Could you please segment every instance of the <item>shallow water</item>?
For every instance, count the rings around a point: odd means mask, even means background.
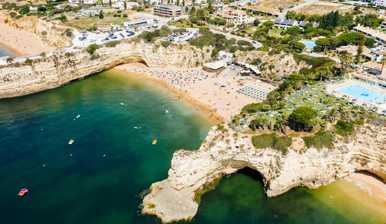
[[[160,223],[156,218],[139,215],[140,195],[151,183],[166,178],[173,151],[180,148],[196,149],[205,136],[210,126],[208,121],[192,108],[179,102],[177,98],[151,83],[145,83],[124,74],[106,72],[47,92],[10,100],[0,100],[0,223],[24,224],[68,224],[99,223],[103,224],[138,223]],[[372,216],[371,210],[354,215],[355,209],[342,210],[333,203],[323,201],[323,193],[299,188],[279,197],[268,199],[264,194],[261,181],[253,173],[244,171],[223,179],[216,190],[209,192],[203,197],[199,213],[192,223],[208,224],[220,223],[376,223],[380,220],[366,219]],[[21,187],[26,187],[31,191],[22,199],[16,195]],[[151,144],[153,139],[159,140],[155,146]],[[71,145],[67,144],[71,138],[75,142]],[[332,188],[334,194],[340,191]],[[348,200],[346,196],[338,200]]]
[[[14,54],[14,53],[8,50],[0,48],[0,57],[7,56],[13,56]]]

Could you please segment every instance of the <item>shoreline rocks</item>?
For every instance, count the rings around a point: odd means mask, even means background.
[[[180,150],[174,153],[167,179],[152,184],[149,193],[144,197],[142,213],[157,216],[165,223],[183,220],[191,220],[197,212],[199,204],[199,199],[202,194],[211,188],[207,186],[217,181],[222,177],[247,167],[255,170],[262,175],[266,192],[269,197],[280,195],[295,187],[302,186],[314,189],[331,183],[355,172],[366,171],[386,180],[386,126],[377,126],[377,132],[373,132],[373,127],[366,125],[359,130],[355,139],[348,143],[342,142],[337,142],[334,148],[318,150],[314,148],[310,148],[303,152],[298,152],[291,146],[285,155],[278,151],[269,148],[261,150],[255,149],[251,143],[251,135],[237,132],[229,128],[221,130],[214,126],[201,146],[197,151]]]

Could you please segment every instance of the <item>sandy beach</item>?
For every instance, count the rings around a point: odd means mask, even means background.
[[[217,74],[205,72],[201,68],[185,69],[170,67],[154,68],[150,68],[140,64],[127,64],[116,67],[117,70],[126,72],[129,74],[139,76],[143,78],[155,81],[175,93],[182,100],[186,101],[205,113],[216,123],[223,121],[230,121],[233,115],[237,114],[243,106],[249,103],[257,102],[257,100],[237,92],[238,89],[245,85],[263,85],[254,79],[236,76],[232,76],[223,73]],[[340,189],[344,192],[350,195],[356,200],[362,200],[366,201],[366,207],[379,210],[380,215],[386,208],[386,185],[382,182],[371,176],[359,173],[356,173],[346,178],[343,182],[339,182]]]
[[[247,104],[258,102],[258,100],[240,93],[237,91],[244,86],[249,85],[266,85],[270,88],[275,88],[267,84],[263,84],[254,78],[250,77],[242,77],[233,75],[226,72],[222,72],[218,74],[205,72],[200,68],[183,69],[169,66],[165,67],[147,67],[141,64],[127,64],[116,67],[116,69],[136,74],[162,82],[182,96],[195,104],[198,104],[207,109],[213,117],[218,117],[223,121],[230,121],[233,116],[239,113],[242,107]]]
[[[21,56],[22,55],[35,55],[45,51],[53,50],[54,49],[37,37],[35,34],[25,31],[9,26],[5,22],[4,16],[0,15],[0,46],[13,52],[17,55]]]

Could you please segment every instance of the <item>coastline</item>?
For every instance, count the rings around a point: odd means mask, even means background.
[[[23,54],[22,52],[18,51],[18,49],[13,48],[0,42],[0,49],[3,49],[8,52],[12,53],[11,57],[12,56],[22,56]]]
[[[386,185],[382,182],[371,176],[359,173],[355,173],[337,182],[336,189],[340,192],[344,193],[350,197],[354,201],[360,201],[364,198],[366,202],[362,202],[367,209],[372,209],[377,214],[382,214],[383,209],[382,205],[386,205]],[[112,70],[115,70],[133,76],[139,77],[148,81],[154,82],[159,85],[177,95],[178,98],[195,107],[206,116],[209,114],[209,118],[215,124],[216,124],[226,121],[216,111],[216,110],[192,97],[189,92],[185,92],[178,89],[166,81],[158,78],[146,72],[132,72],[124,66],[118,66]]]
[[[115,68],[112,70],[122,71],[131,76],[141,77],[142,78],[155,83],[176,95],[179,100],[191,105],[199,111],[212,122],[216,124],[229,120],[230,116],[225,116],[212,104],[207,104],[208,101],[203,98],[203,95],[198,94],[193,94],[196,89],[189,91],[182,88],[178,88],[170,83],[166,80],[153,75],[147,72],[133,72],[124,65]],[[33,34],[28,32],[11,27],[3,23],[0,17],[0,47],[4,47],[4,49],[8,49],[13,52],[18,56],[32,54],[36,54],[50,49],[45,43]],[[366,189],[371,188],[371,192],[376,192],[375,195],[379,195],[379,192],[385,192],[383,191],[379,191],[381,185],[374,185],[372,176],[368,178],[358,177],[359,174],[354,174],[349,178],[356,186],[365,192],[370,192]],[[365,188],[361,188],[362,183],[368,187]],[[229,103],[231,107],[238,110],[239,108],[235,107]],[[206,87],[218,88],[218,87],[207,85]],[[385,184],[381,183],[384,189],[386,188]],[[7,35],[7,38],[3,39],[3,35]],[[352,193],[352,197],[356,197],[356,195]],[[40,47],[38,42],[43,43]],[[382,195],[379,196],[382,200]],[[226,91],[224,89],[224,96]],[[9,27],[4,29],[3,27]],[[20,40],[19,37],[23,37]],[[220,98],[218,101],[222,101]],[[350,182],[346,183],[350,185]]]
[[[8,25],[5,22],[5,16],[0,14],[0,46],[10,50],[16,54],[16,56],[29,55],[34,55],[38,54],[42,52],[49,51],[54,49],[34,34]]]
[[[165,89],[175,95],[176,95],[179,100],[191,106],[198,111],[205,117],[207,117],[211,124],[216,125],[224,122],[224,118],[209,106],[193,98],[188,94],[176,88],[164,81],[146,73],[133,72],[129,71],[122,67],[118,66],[114,68],[113,67],[112,71],[120,72],[132,77],[144,79],[146,81],[151,82]]]
[[[198,103],[201,107],[205,107],[204,111],[208,111],[214,117],[219,117],[221,122],[230,122],[233,117],[238,114],[245,105],[261,101],[254,98],[243,94],[239,90],[247,86],[256,86],[259,88],[272,89],[276,88],[269,84],[261,82],[254,77],[234,76],[235,72],[231,69],[225,70],[219,73],[211,73],[204,71],[201,67],[187,68],[183,68],[165,65],[163,66],[154,66],[147,67],[141,64],[130,63],[117,66],[115,69],[131,73],[136,73],[140,75],[154,80],[160,82],[172,91],[183,97],[194,104]]]

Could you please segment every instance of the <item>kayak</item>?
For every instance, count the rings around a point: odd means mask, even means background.
[[[21,197],[25,196],[25,194],[26,194],[30,191],[26,188],[22,188],[18,193],[18,196]]]

